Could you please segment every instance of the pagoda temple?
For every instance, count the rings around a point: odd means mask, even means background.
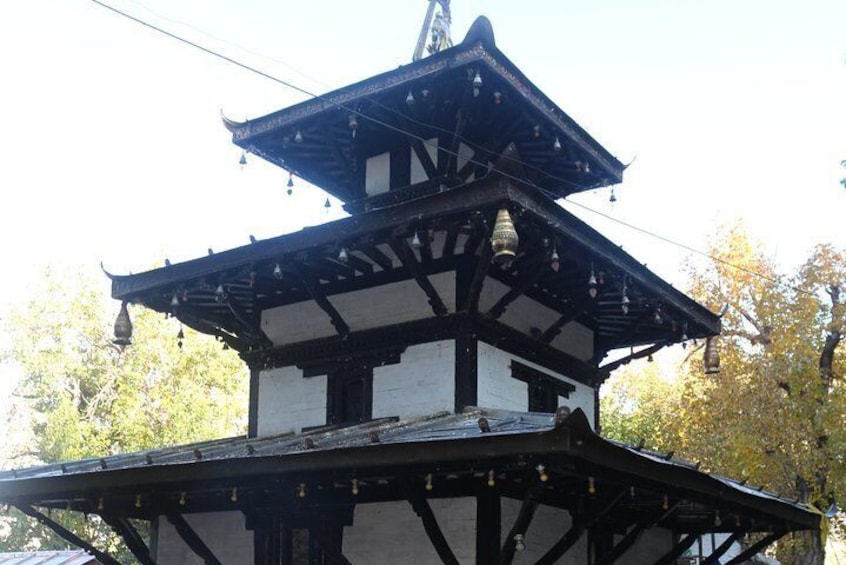
[[[237,351],[251,370],[248,436],[0,473],[0,500],[40,520],[108,565],[118,562],[51,519],[44,509],[63,508],[100,516],[118,532],[141,564],[291,564],[400,563],[673,564],[706,533],[726,534],[701,563],[716,564],[732,543],[748,538],[748,547],[728,563],[741,563],[789,532],[819,528],[819,516],[802,505],[655,452],[606,440],[598,434],[598,389],[612,370],[633,357],[645,357],[668,345],[718,335],[721,320],[554,202],[571,194],[619,183],[625,167],[546,96],[498,49],[488,19],[476,20],[464,40],[404,66],[243,124],[225,120],[235,144],[342,199],[350,217],[185,262],[129,276],[112,275],[112,295],[123,304],[116,329],[121,344],[130,342],[130,308],[151,308],[215,338]],[[132,523],[150,520],[153,534],[147,543]],[[627,357],[602,365],[611,350],[629,350]]]

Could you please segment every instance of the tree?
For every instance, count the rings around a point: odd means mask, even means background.
[[[691,355],[675,382],[682,397],[676,429],[677,452],[688,458],[702,462],[707,469],[749,480],[777,493],[792,496],[823,510],[846,495],[846,470],[842,454],[846,448],[846,389],[843,382],[844,362],[838,354],[846,326],[846,255],[828,244],[816,246],[808,260],[791,276],[779,274],[774,264],[739,224],[720,232],[708,249],[713,261],[689,267],[692,296],[715,312],[728,306],[722,319],[723,329],[719,342],[722,370],[716,377],[702,374],[699,355]],[[824,563],[824,549],[818,537],[808,535],[794,543],[780,543],[779,554],[785,564],[807,565]],[[628,402],[637,404],[637,411],[653,412],[663,399],[642,395]],[[615,406],[606,401],[613,418]]]
[[[77,269],[47,269],[29,299],[15,307],[3,321],[9,341],[3,357],[20,375],[7,425],[18,432],[1,455],[5,467],[80,459],[235,435],[245,433],[248,379],[245,366],[232,351],[226,351],[213,339],[179,327],[174,319],[167,320],[147,309],[130,307],[135,328],[133,345],[122,349],[111,342],[116,305],[105,296],[105,277],[93,277]],[[0,549],[66,548],[66,543],[17,514],[0,523]],[[120,548],[96,520],[84,522],[77,516],[56,512],[58,518],[115,552]],[[132,559],[122,554],[122,563]]]

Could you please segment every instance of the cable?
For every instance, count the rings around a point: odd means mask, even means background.
[[[186,44],[208,54],[294,90],[311,98],[324,101],[385,128],[421,142],[426,145],[433,146],[427,139],[388,123],[341,104],[329,101],[325,96],[317,94],[218,52],[175,34],[98,0],[90,1],[110,11],[182,43]],[[774,278],[738,265],[629,223],[571,200],[567,200],[569,203],[633,230],[738,270],[767,281],[777,286],[790,289],[809,296],[816,297],[814,293],[788,285]],[[503,176],[517,183],[536,189],[554,201],[559,199],[559,196],[529,180],[498,171]],[[404,118],[420,125],[442,130],[452,135],[455,133],[434,125],[421,122],[403,114]],[[578,188],[587,189],[591,188],[566,179],[562,179],[546,174],[552,179],[566,182]],[[447,154],[459,158],[458,152],[443,148],[438,148]],[[481,167],[487,167],[487,164],[470,158],[469,162]],[[517,159],[511,159],[525,167],[536,168]],[[385,106],[377,102],[381,107]]]

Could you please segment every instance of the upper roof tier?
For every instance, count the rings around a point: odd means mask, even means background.
[[[463,184],[473,178],[479,178],[512,142],[516,145],[525,171],[524,181],[557,197],[621,182],[624,166],[526,78],[518,68],[496,47],[489,20],[480,16],[460,44],[423,59],[257,119],[240,123],[223,118],[236,144],[323,189],[345,202],[351,213],[363,209],[365,202],[378,206]]]

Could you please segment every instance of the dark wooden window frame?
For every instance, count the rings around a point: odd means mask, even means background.
[[[576,390],[575,385],[561,380],[553,376],[516,361],[512,360],[510,364],[512,378],[525,382],[528,386],[528,409],[532,412],[555,412],[558,407],[558,397],[569,398],[570,393]]]

